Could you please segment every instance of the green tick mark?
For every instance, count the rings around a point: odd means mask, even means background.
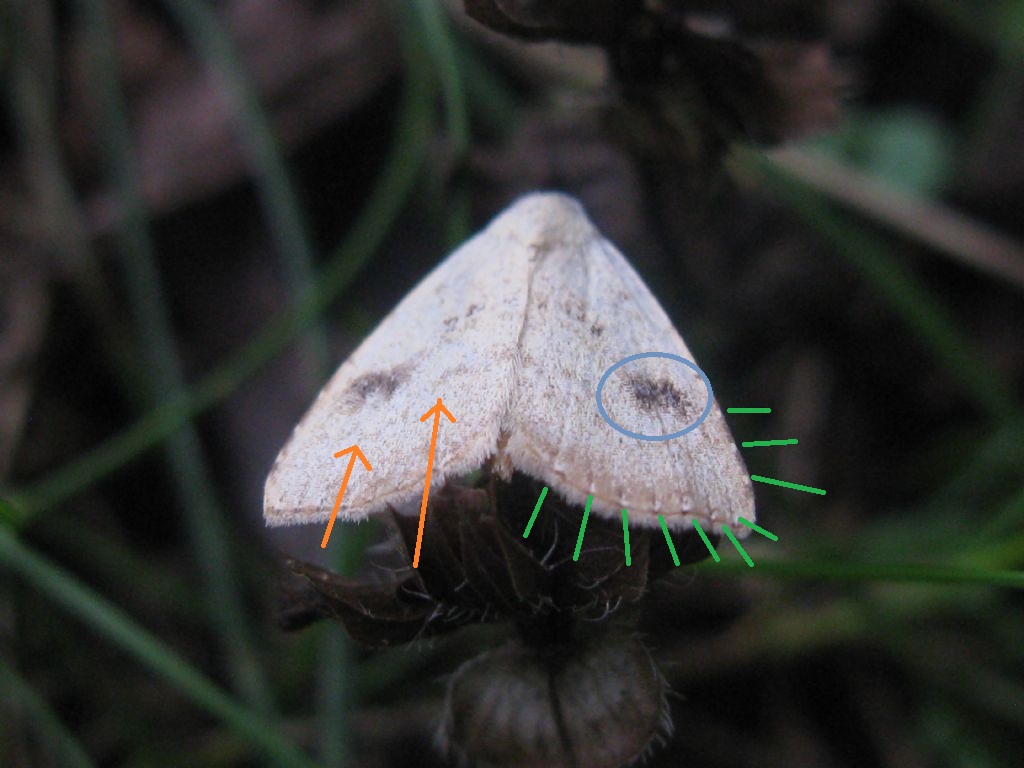
[[[658,518],[666,540],[669,549],[675,566],[678,567],[680,562],[677,554],[663,515],[658,514]]]
[[[723,530],[732,543],[743,557],[749,567],[753,568],[755,566],[753,562],[742,547],[731,531],[727,526],[723,525]]]
[[[742,517],[738,518],[740,523],[765,536],[773,541],[778,541],[778,536],[777,536],[754,523],[753,523]]]
[[[578,561],[580,553],[586,526],[590,511],[591,506],[593,499],[593,495],[588,495],[583,517],[573,558],[574,561]]]
[[[710,542],[709,539],[696,519],[692,521],[695,528],[714,559],[715,563],[720,562],[720,557]]]
[[[528,537],[530,533],[541,506],[549,489],[545,486],[541,492],[538,500],[523,535],[524,539]]]
[[[774,479],[756,475],[751,475],[751,479],[755,481],[792,489],[811,493],[819,495],[827,495],[825,490]]]
[[[626,509],[622,510],[625,557],[626,565],[631,567],[631,557],[629,541],[628,518],[628,514]]]

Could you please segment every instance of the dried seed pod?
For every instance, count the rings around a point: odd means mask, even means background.
[[[439,740],[445,749],[484,768],[617,768],[639,757],[672,731],[666,700],[666,684],[647,651],[636,637],[608,637],[575,644],[548,646],[543,649],[512,643],[463,664],[450,682]]]

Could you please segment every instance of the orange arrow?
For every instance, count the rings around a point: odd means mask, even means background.
[[[372,471],[372,468],[358,445],[353,445],[334,454],[334,458],[339,458],[347,454],[352,453],[342,481],[341,486],[322,541],[321,547],[326,548],[327,544],[349,480],[354,465],[357,458],[361,461],[367,471]]]
[[[412,567],[417,569],[419,560],[424,529],[429,490],[441,414],[443,413],[453,424],[457,421],[442,403],[442,399],[438,398],[436,404],[421,417],[421,423],[433,414],[434,421],[429,449],[425,483],[423,495],[413,562]]]

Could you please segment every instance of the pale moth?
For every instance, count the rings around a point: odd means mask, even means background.
[[[438,265],[392,311],[328,381],[279,454],[265,483],[264,515],[268,526],[326,522],[332,512],[344,463],[332,454],[357,443],[374,469],[353,472],[337,518],[355,521],[390,509],[415,515],[423,487],[432,424],[420,419],[440,398],[458,421],[442,420],[432,474],[432,489],[490,463],[491,471],[507,479],[515,469],[538,479],[572,503],[582,506],[592,494],[592,514],[618,519],[626,508],[630,525],[659,527],[659,513],[673,530],[684,530],[695,520],[719,534],[726,524],[739,536],[750,533],[737,519],[755,520],[750,478],[717,403],[696,430],[666,441],[639,440],[616,431],[598,412],[595,394],[601,374],[624,357],[642,352],[664,352],[697,362],[650,291],[617,248],[600,235],[576,199],[557,193],[535,193],[519,199]],[[643,435],[667,435],[694,423],[707,406],[708,390],[695,370],[665,358],[644,358],[619,367],[604,385],[602,400],[609,417],[625,429]]]

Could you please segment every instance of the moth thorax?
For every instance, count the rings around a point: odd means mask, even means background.
[[[557,647],[530,647],[514,642],[464,663],[451,679],[439,737],[443,747],[474,764],[494,768],[617,768],[641,756],[672,730],[666,700],[666,684],[645,647],[636,638],[617,636]]]
[[[510,482],[515,469],[510,458],[505,450],[509,438],[509,434],[503,431],[499,436],[496,452],[491,458],[489,464],[491,473],[504,482]]]

